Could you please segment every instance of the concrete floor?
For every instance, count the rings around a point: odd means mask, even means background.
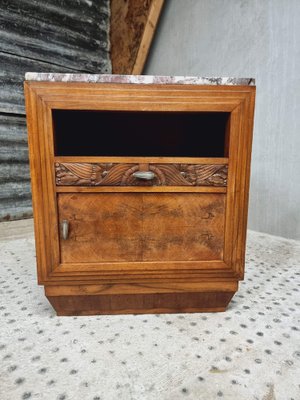
[[[0,223],[0,400],[22,399],[71,400],[175,400],[179,399],[208,400],[222,399],[243,400],[300,400],[300,270],[300,243],[255,232],[248,232],[246,276],[226,313],[204,314],[179,314],[73,317],[57,317],[43,294],[43,288],[37,285],[32,220]]]
[[[33,219],[26,219],[22,220],[6,222],[0,222],[0,242],[14,240],[16,239],[31,238],[33,237]]]

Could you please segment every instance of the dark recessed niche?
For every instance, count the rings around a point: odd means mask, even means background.
[[[132,112],[69,110],[53,110],[55,155],[60,156],[130,156],[203,157],[226,157],[225,147],[226,128],[230,113],[218,112]]]

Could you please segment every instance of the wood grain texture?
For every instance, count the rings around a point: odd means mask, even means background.
[[[42,98],[49,108],[67,108],[71,106],[81,109],[92,106],[98,109],[108,108],[111,104],[111,100],[114,99],[114,107],[126,105],[127,109],[136,110],[139,105],[139,100],[144,97],[147,101],[147,110],[157,110],[158,103],[169,111],[179,109],[181,103],[184,111],[189,104],[189,110],[200,111],[218,107],[218,110],[229,111],[236,109],[239,104],[243,103],[246,98],[255,91],[255,87],[213,87],[197,87],[192,85],[183,87],[179,85],[155,85],[147,86],[143,85],[138,87],[134,86],[107,84],[103,85],[51,83],[39,82],[28,82],[33,94]],[[77,275],[72,273],[72,269],[59,271],[55,263],[51,269],[47,268],[47,278],[43,277],[40,281],[47,282],[53,282],[57,279],[67,281],[71,277],[77,280],[89,280],[91,275],[87,273]],[[230,252],[226,250],[231,242],[232,231],[225,241],[224,255],[229,269],[235,267],[234,260]],[[233,173],[228,181],[230,191],[238,192],[239,186],[235,179],[235,171],[231,168]],[[242,133],[238,125],[233,124],[230,128],[230,137],[239,137]],[[223,278],[235,275],[234,271],[225,270],[221,266],[220,273]],[[200,276],[214,276],[213,270],[207,265],[207,271],[201,271]],[[227,202],[227,209],[234,210],[236,205],[232,202]],[[231,227],[231,220],[226,217],[225,226]],[[170,98],[177,99],[177,102],[168,103]],[[50,116],[46,124],[51,125],[52,121]],[[237,140],[233,138],[231,148],[237,152],[232,145]],[[52,144],[48,143],[46,149],[52,148]],[[93,99],[90,103],[89,96],[93,94]],[[124,279],[121,274],[115,279]],[[128,103],[128,97],[133,100],[131,104]],[[135,279],[132,273],[130,279]],[[42,230],[49,229],[43,226]],[[152,279],[155,275],[148,276]],[[96,274],[100,280],[100,274]],[[53,169],[51,165],[47,167]]]
[[[114,74],[141,74],[149,50],[161,9],[163,5],[164,0],[111,0],[111,28],[110,32],[111,52],[112,70]]]
[[[79,296],[94,295],[134,294],[166,293],[203,292],[211,292],[215,291],[228,292],[234,292],[238,289],[238,285],[236,281],[220,282],[215,281],[213,282],[180,282],[174,283],[174,282],[138,283],[128,284],[128,283],[93,285],[75,285],[45,286],[45,294],[48,296],[59,296],[74,295]]]
[[[250,155],[255,87],[199,87],[175,85],[155,85],[95,84],[27,82],[25,86],[27,102],[28,124],[39,283],[53,288],[46,294],[59,314],[64,315],[103,313],[199,311],[213,311],[224,310],[237,287],[230,287],[244,276],[245,236],[250,166]],[[227,187],[201,186],[93,186],[57,186],[54,165],[58,163],[92,164],[123,163],[118,157],[107,158],[95,157],[54,157],[52,109],[68,109],[158,111],[197,111],[217,110],[231,113],[226,136],[227,158],[217,160],[215,164],[204,159],[194,162],[189,158],[184,161],[166,157],[160,161],[149,158],[123,157],[124,163],[138,165],[141,170],[147,170],[152,163],[163,169],[173,164],[202,165],[228,166]],[[64,241],[60,238],[59,223],[63,218],[70,221],[70,238]],[[188,286],[198,282],[217,283],[216,287],[208,284],[205,288]],[[184,289],[180,284],[188,285]]]
[[[237,282],[233,281],[225,282],[216,282],[170,283],[127,284],[91,285],[45,286],[45,293],[48,299],[55,309],[58,315],[80,315],[103,314],[154,313],[171,312],[213,312],[224,311],[233,295],[236,291],[238,287]]]
[[[130,164],[124,163],[120,164],[108,163],[55,163],[56,185],[61,186],[119,186],[214,186],[225,187],[227,184],[227,173],[228,169],[227,165],[185,164]],[[146,165],[142,171],[152,171],[156,176],[149,181],[142,180],[134,177],[134,173],[142,170],[142,165]]]
[[[164,4],[164,0],[152,0],[151,5],[148,16],[145,26],[143,34],[140,42],[135,61],[132,71],[132,74],[142,74],[144,69],[144,68],[151,45],[157,26],[162,9]]]
[[[55,162],[62,163],[124,163],[122,162],[131,163],[147,163],[170,164],[170,157],[131,157],[102,156],[55,156]],[[228,165],[228,157],[172,157],[172,163],[197,164],[217,164]]]
[[[158,276],[167,278],[170,277],[181,279],[189,278],[189,274],[195,278],[215,278],[220,272],[223,278],[237,278],[236,274],[232,273],[232,270],[225,264],[223,260],[177,261],[159,261],[137,261],[103,262],[99,261],[95,262],[62,263],[55,269],[51,273],[50,277],[57,277],[63,280],[79,278],[85,274],[87,278],[98,277],[102,283],[107,283],[107,278],[116,278],[118,282],[124,281],[137,278],[137,282],[142,277],[158,278]]]
[[[129,264],[126,262],[102,263],[98,262],[94,263],[73,263],[61,264],[48,274],[48,279],[42,282],[48,285],[54,285],[61,283],[68,285],[84,283],[87,284],[104,284],[135,283],[180,282],[214,280],[218,279],[226,282],[239,279],[237,274],[222,261],[216,261],[196,261],[140,262],[133,262]]]
[[[148,294],[129,294],[98,296],[94,295],[86,296],[77,296],[73,295],[63,296],[47,296],[49,301],[56,311],[58,315],[88,315],[111,314],[140,314],[196,312],[221,312],[225,310],[235,292],[188,292],[186,293],[170,293]]]
[[[226,187],[199,186],[198,187],[194,186],[96,186],[98,187],[90,186],[56,186],[56,192],[59,193],[150,193],[161,193],[165,192],[170,193],[178,193],[176,192],[185,193],[226,193]]]
[[[179,194],[175,195],[166,193],[156,194],[122,194],[118,195],[105,193],[107,194],[60,194],[58,198],[59,220],[68,220],[70,227],[68,240],[61,240],[61,259],[62,263],[91,262],[111,262],[176,261],[221,260],[223,249],[225,196],[220,194]]]

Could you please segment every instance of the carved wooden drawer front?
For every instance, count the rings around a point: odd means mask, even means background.
[[[55,169],[56,185],[59,186],[210,186],[227,187],[227,180],[228,166],[224,164],[187,164],[173,163],[167,164],[151,163],[147,164],[129,163],[90,163],[68,162],[55,162]]]
[[[175,196],[171,193],[124,193],[117,195],[109,193],[90,194],[59,194],[58,199],[59,216],[60,220],[68,221],[69,227],[68,236],[65,240],[61,238],[61,261],[65,263],[88,262],[115,262],[122,261],[131,262],[154,261],[178,261],[221,260],[223,255],[225,194],[208,194],[180,193]]]

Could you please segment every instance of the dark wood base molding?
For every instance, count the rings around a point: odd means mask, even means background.
[[[91,294],[84,294],[78,290],[78,287],[72,286],[68,286],[67,291],[56,286],[45,287],[45,292],[48,299],[51,304],[56,311],[58,316],[121,314],[142,314],[165,313],[182,313],[205,312],[224,312],[237,289],[237,282],[232,282],[224,285],[225,291],[220,289],[217,284],[215,291],[212,284],[211,287],[203,287],[204,291],[181,291],[162,289],[158,288],[159,293],[151,293],[149,289],[144,293],[125,293],[126,291],[121,288],[120,293],[108,294],[105,290],[100,294],[92,294],[95,290],[89,290],[88,285],[85,285],[85,291]],[[117,292],[117,284],[114,291]],[[58,293],[66,293],[59,296]],[[56,293],[57,295],[50,295]]]

